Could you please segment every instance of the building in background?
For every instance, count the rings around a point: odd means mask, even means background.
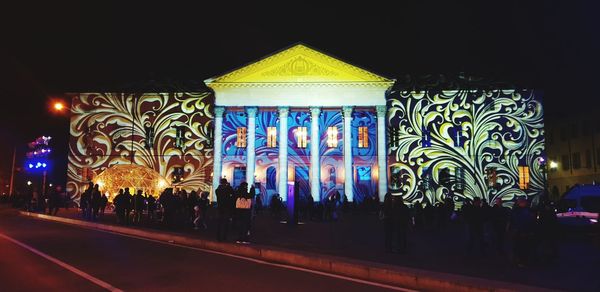
[[[254,183],[266,202],[276,193],[286,200],[290,184],[298,183],[301,198],[311,196],[318,202],[337,191],[349,201],[360,202],[369,196],[382,200],[387,191],[404,196],[408,201],[434,203],[449,197],[459,203],[477,196],[491,201],[498,197],[509,202],[520,196],[531,197],[541,192],[546,181],[543,170],[544,144],[543,108],[537,92],[501,86],[465,86],[443,83],[415,88],[355,66],[299,43],[238,69],[204,81],[210,90],[193,92],[136,93],[82,93],[73,95],[68,190],[77,197],[86,182],[113,165],[134,163],[151,169],[174,186],[182,189],[212,191],[223,176],[235,187],[243,181]]]
[[[598,145],[600,137],[600,119],[592,115],[582,114],[581,115],[565,116],[555,119],[548,120],[547,125],[547,143],[549,163],[548,166],[548,186],[551,196],[557,199],[574,186],[578,184],[594,184],[600,182],[600,145]]]

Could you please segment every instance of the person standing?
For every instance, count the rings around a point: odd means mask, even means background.
[[[91,200],[93,188],[94,186],[92,182],[89,182],[88,187],[82,194],[80,198],[80,207],[82,211],[82,217],[89,220],[91,217]]]
[[[115,210],[117,217],[117,222],[120,224],[125,224],[125,200],[124,193],[123,189],[120,189],[118,194],[117,194],[113,200],[114,206],[115,206]]]
[[[392,195],[389,191],[384,197],[383,207],[380,214],[380,218],[383,220],[384,226],[384,236],[385,248],[386,252],[392,252],[393,233],[394,223],[393,213],[394,209],[394,204]]]
[[[48,200],[50,201],[48,203],[49,207],[48,214],[56,216],[56,215],[61,204],[61,196],[62,190],[61,186],[56,186],[56,188],[55,189],[50,191]]]
[[[143,210],[145,206],[145,200],[143,195],[143,191],[141,189],[137,191],[137,192],[133,199],[134,207],[134,215],[133,222],[138,224],[141,223],[142,213],[143,215]]]
[[[105,214],[105,210],[108,203],[108,199],[106,195],[107,194],[103,194],[101,198],[100,205],[100,214],[103,215]]]
[[[242,182],[237,190],[236,199],[236,216],[238,220],[239,226],[239,234],[236,243],[249,243],[249,238],[250,234],[252,198],[248,191],[248,183]]]
[[[516,264],[520,267],[527,265],[529,261],[529,257],[531,253],[531,243],[535,221],[534,214],[528,206],[528,201],[523,198],[519,198],[517,202],[517,206],[514,207],[511,215],[509,228],[512,232],[513,236],[513,257]]]
[[[156,200],[154,196],[152,195],[147,196],[148,220],[149,222],[153,222],[155,220],[156,216]]]
[[[123,203],[125,210],[125,224],[128,225],[130,224],[130,214],[132,210],[133,206],[133,197],[130,192],[129,189],[130,188],[125,188],[124,192],[123,196],[124,195]]]
[[[101,196],[98,184],[95,184],[92,192],[91,199],[91,206],[92,210],[91,219],[93,221],[97,220],[98,213],[100,208],[101,200]]]
[[[494,205],[491,209],[491,213],[490,215],[491,219],[492,235],[493,244],[498,254],[504,254],[504,242],[505,234],[507,229],[509,214],[509,209],[503,206],[502,199],[496,197]]]
[[[396,252],[402,254],[406,252],[407,248],[407,239],[408,231],[410,224],[410,211],[408,207],[404,202],[402,196],[395,196],[393,203],[393,211],[392,211],[394,219],[394,228],[397,234],[396,241]]]
[[[232,203],[234,195],[233,188],[230,186],[225,178],[222,178],[218,187],[215,191],[217,198],[218,215],[217,238],[218,241],[226,241],[233,213],[232,205],[236,203]]]
[[[478,196],[473,199],[473,205],[468,207],[465,211],[465,215],[467,223],[468,231],[467,253],[471,254],[475,245],[477,246],[481,254],[484,254],[485,243],[484,240],[484,221],[485,217],[484,210],[481,205],[482,201]]]

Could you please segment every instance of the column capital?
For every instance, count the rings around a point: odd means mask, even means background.
[[[352,114],[353,108],[353,106],[344,106],[342,107],[343,117],[348,118],[350,118]]]
[[[225,107],[219,106],[215,106],[214,110],[215,114],[215,117],[223,117],[223,115],[225,111]]]
[[[289,107],[285,106],[282,106],[278,107],[279,116],[282,117],[287,117],[289,113]]]
[[[257,111],[258,113],[258,108],[256,107],[246,107],[246,111],[248,115],[249,119],[251,117],[256,117]]]
[[[385,118],[387,110],[387,106],[382,105],[378,105],[377,107],[376,105],[376,110],[377,118]]]
[[[311,114],[311,116],[314,117],[318,116],[321,112],[321,107],[315,106],[311,106],[309,107]]]

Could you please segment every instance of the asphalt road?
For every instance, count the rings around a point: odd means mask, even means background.
[[[144,290],[149,291],[174,290],[210,291],[390,291],[383,287],[302,271],[171,245],[92,230],[15,215],[12,210],[0,210],[0,291],[106,291],[103,287],[24,247],[25,245],[93,277],[115,288],[127,291]]]

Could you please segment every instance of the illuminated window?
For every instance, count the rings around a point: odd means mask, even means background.
[[[335,127],[328,127],[327,132],[327,143],[328,147],[333,148],[337,147],[338,143],[338,132],[337,127],[333,126]]]
[[[527,166],[520,166],[518,167],[519,175],[519,188],[524,190],[528,188],[530,180],[529,167]]]
[[[368,148],[368,127],[362,126],[360,127],[358,127],[358,148]]]
[[[247,130],[246,127],[238,127],[237,130],[237,134],[236,147],[241,148],[247,147],[246,146],[247,143],[246,138],[247,138],[246,133]]]
[[[277,146],[277,131],[276,127],[268,127],[267,130],[267,147],[272,148],[278,147]]]
[[[297,137],[297,147],[300,148],[306,148],[307,146],[307,127],[297,127],[296,133]]]

